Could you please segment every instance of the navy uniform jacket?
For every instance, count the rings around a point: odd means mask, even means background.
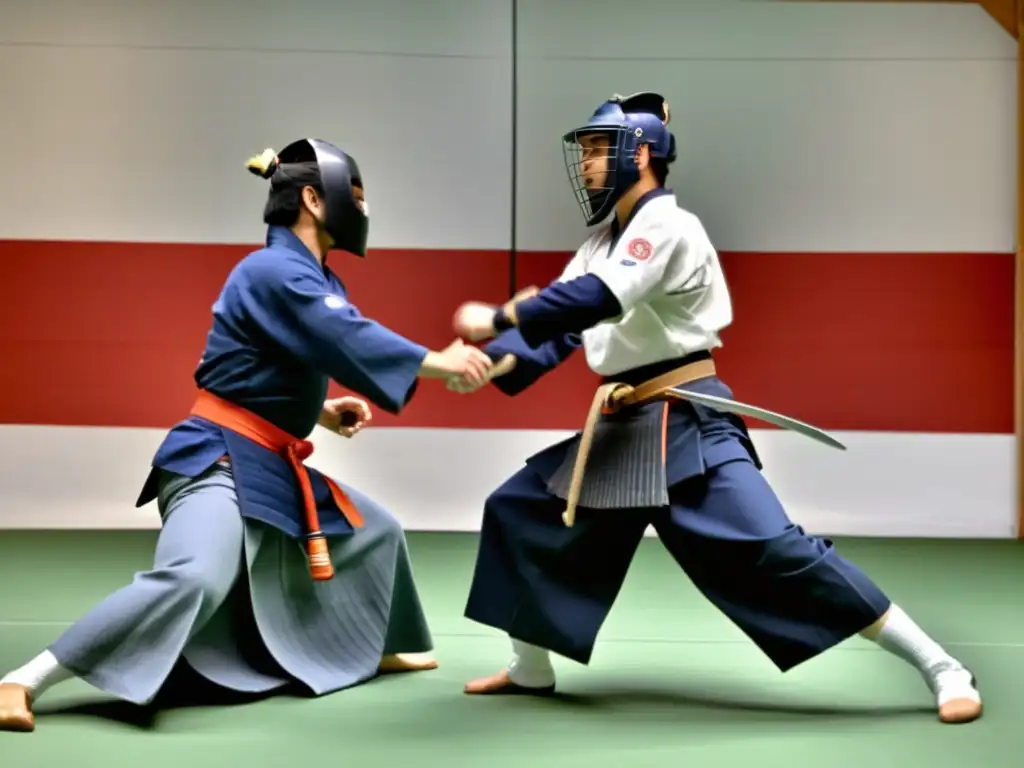
[[[318,422],[331,378],[389,413],[398,413],[414,395],[419,371],[428,350],[365,317],[349,302],[344,286],[331,270],[321,264],[288,228],[269,227],[265,247],[246,256],[234,267],[213,307],[213,320],[202,358],[194,375],[197,386],[252,412],[299,439],[306,439]],[[158,449],[136,507],[157,498],[159,470],[196,478],[227,454],[230,458],[242,516],[262,521],[296,538],[304,536],[301,495],[294,472],[284,458],[244,437],[199,418],[189,417],[174,426]],[[322,531],[327,536],[351,533],[353,529],[335,505],[321,474],[310,468],[311,481],[318,504]]]

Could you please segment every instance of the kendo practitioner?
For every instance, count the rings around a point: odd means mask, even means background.
[[[361,174],[354,158],[325,141],[304,139],[249,160],[249,170],[271,181],[263,218],[268,227],[265,247],[246,256],[233,269],[215,303],[205,350],[194,376],[198,391],[191,413],[171,429],[158,450],[136,506],[157,500],[162,524],[152,567],[97,605],[37,657],[0,680],[0,730],[33,731],[33,703],[53,684],[76,676],[107,693],[139,705],[153,701],[179,660],[216,686],[243,693],[265,694],[295,683],[317,696],[344,689],[382,673],[434,669],[435,660],[411,655],[431,651],[432,640],[417,591],[402,526],[388,511],[356,490],[303,465],[313,446],[306,439],[318,423],[346,436],[356,434],[371,417],[368,404],[355,396],[326,401],[329,378],[390,413],[398,413],[412,398],[420,377],[482,382],[492,364],[481,351],[458,340],[442,351],[431,351],[362,316],[325,260],[331,249],[366,256],[368,221]]]
[[[722,345],[718,334],[732,322],[731,296],[715,249],[698,218],[680,207],[664,181],[677,153],[667,104],[659,94],[642,93],[603,102],[586,124],[562,137],[570,180],[589,227],[611,219],[592,233],[556,281],[542,290],[526,290],[500,308],[472,301],[460,307],[453,322],[459,335],[472,340],[494,339],[483,348],[492,358],[515,354],[515,369],[492,382],[510,397],[520,393],[582,346],[590,368],[604,379],[582,433],[534,455],[485,501],[478,557],[465,616],[511,636],[512,662],[497,674],[467,683],[466,694],[551,693],[556,682],[549,652],[587,665],[599,630],[619,591],[631,560],[648,525],[701,592],[785,672],[858,633],[913,665],[932,689],[941,722],[962,723],[979,718],[983,707],[973,674],[928,636],[858,568],[839,555],[829,540],[812,536],[792,522],[761,472],[761,464],[743,420],[729,411],[669,396],[671,387],[733,400],[731,391],[717,375],[712,351]],[[483,385],[454,381],[449,386],[465,393]]]

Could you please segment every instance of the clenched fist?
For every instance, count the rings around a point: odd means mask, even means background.
[[[485,340],[498,334],[494,323],[499,309],[494,305],[472,301],[464,303],[457,309],[453,318],[453,328],[458,336],[475,342]],[[539,289],[535,286],[529,286],[516,293],[504,307],[506,313],[514,323],[514,311],[517,304],[538,295]]]
[[[457,309],[453,319],[453,328],[458,336],[475,342],[487,339],[495,335],[494,320],[498,309],[492,305],[476,302],[466,302]]]
[[[357,397],[345,396],[326,401],[322,409],[318,424],[349,439],[364,427],[373,417],[367,402]]]

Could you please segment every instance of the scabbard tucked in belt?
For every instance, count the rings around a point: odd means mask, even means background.
[[[627,407],[668,399],[677,399],[670,396],[669,391],[697,380],[717,375],[713,359],[703,359],[683,366],[648,380],[634,387],[624,383],[612,382],[601,385],[595,392],[581,435],[574,464],[567,496],[567,505],[562,519],[569,528],[574,524],[576,511],[583,485],[586,464],[593,440],[596,426],[602,415],[609,415]]]
[[[190,415],[204,419],[236,433],[281,456],[288,462],[295,474],[301,491],[306,528],[306,550],[311,576],[316,581],[330,580],[335,574],[325,536],[321,530],[317,507],[308,470],[303,461],[313,454],[314,446],[310,441],[298,439],[248,410],[227,401],[205,390],[200,390]],[[360,528],[365,524],[362,517],[351,500],[333,480],[323,476],[333,499],[342,513],[353,527]]]

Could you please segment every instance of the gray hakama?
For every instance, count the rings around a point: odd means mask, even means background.
[[[180,659],[211,682],[244,693],[267,693],[297,681],[317,695],[338,691],[374,677],[383,654],[431,651],[432,641],[416,587],[403,530],[392,514],[353,488],[340,484],[364,518],[365,526],[349,535],[328,537],[336,574],[330,581],[313,581],[301,543],[272,526],[241,515],[231,468],[218,463],[195,479],[161,472],[158,505],[163,522],[152,569],[136,574],[131,583],[102,601],[58,638],[49,649],[62,665],[98,689],[137,704],[151,703]]]

